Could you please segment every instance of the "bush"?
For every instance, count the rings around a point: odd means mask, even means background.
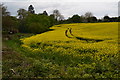
[[[52,26],[50,19],[50,17],[45,15],[29,14],[24,20],[22,20],[21,24],[22,24],[20,28],[21,30],[21,32],[32,33],[41,33],[49,30],[49,27]],[[24,21],[24,22],[23,23],[23,21]]]
[[[35,23],[30,23],[30,24],[28,28],[28,32],[33,33],[41,33],[46,31],[49,30],[47,26],[46,28],[43,24],[39,23],[37,23],[33,22]]]

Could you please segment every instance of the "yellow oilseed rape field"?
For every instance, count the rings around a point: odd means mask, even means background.
[[[35,60],[37,63],[37,61],[43,64],[45,68],[41,73],[45,73],[44,74],[44,77],[53,78],[120,78],[120,69],[119,71],[120,65],[119,61],[118,40],[118,23],[116,22],[112,22],[110,23],[80,23],[66,24],[56,25],[52,27],[51,26],[51,31],[25,38],[23,38],[20,40],[24,43],[20,46],[27,50],[31,52],[32,53],[26,53],[26,55],[28,55],[32,56]],[[43,75],[42,76],[37,73],[38,77],[42,77]],[[42,60],[46,60],[48,62],[43,62]],[[40,68],[39,66],[38,70],[39,72],[39,68]]]

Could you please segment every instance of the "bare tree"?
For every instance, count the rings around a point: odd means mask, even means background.
[[[53,11],[54,18],[59,21],[64,19],[64,16],[60,14],[62,13],[58,12],[60,11],[56,9],[56,10]]]
[[[87,18],[93,17],[93,14],[90,12],[86,12],[84,16]]]
[[[62,15],[60,15],[59,20],[64,20],[64,16]]]
[[[93,17],[93,14],[90,12],[86,12],[84,15],[85,22],[91,22],[91,17]]]

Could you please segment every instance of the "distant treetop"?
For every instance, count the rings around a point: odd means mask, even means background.
[[[33,15],[35,12],[34,7],[31,5],[28,7],[28,12],[32,13]]]

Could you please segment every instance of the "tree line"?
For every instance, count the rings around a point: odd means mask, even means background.
[[[87,12],[83,15],[79,16],[78,14],[74,15],[66,20],[62,21],[65,23],[90,23],[103,22],[119,22],[120,20],[120,16],[118,17],[110,17],[107,15],[105,15],[102,19],[98,19],[94,16],[93,15],[91,12]]]
[[[3,33],[8,33],[10,32],[15,33],[19,32],[24,33],[40,33],[50,30],[49,28],[54,25],[60,24],[77,23],[87,23],[104,22],[119,22],[120,20],[120,16],[118,17],[111,17],[107,16],[107,15],[102,18],[103,19],[98,19],[94,16],[93,15],[91,12],[87,12],[83,15],[79,16],[78,14],[74,15],[73,16],[68,18],[69,19],[64,19],[64,17],[60,12],[60,11],[56,9],[57,10],[53,10],[53,13],[49,15],[48,15],[47,11],[43,11],[43,13],[40,13],[36,14],[33,5],[30,5],[28,8],[28,10],[26,10],[22,8],[21,7],[18,11],[17,9],[17,16],[15,17],[16,16],[11,16],[9,10],[8,12],[7,7],[2,4],[0,4],[0,8],[2,8],[2,29]]]
[[[9,11],[8,13],[7,6],[6,8],[3,4],[1,5],[0,5],[2,9],[2,25],[3,23],[2,31],[8,33],[6,32],[10,32],[17,33],[15,32],[28,33],[41,33],[49,30],[49,26],[50,27],[54,25],[56,21],[51,14],[49,17],[46,11],[43,11],[45,12],[39,14],[35,14],[35,11],[33,6],[31,4],[28,8],[28,10],[22,9],[21,7],[18,11],[17,9],[17,13],[18,13],[16,17],[15,16],[11,16],[10,13]]]

